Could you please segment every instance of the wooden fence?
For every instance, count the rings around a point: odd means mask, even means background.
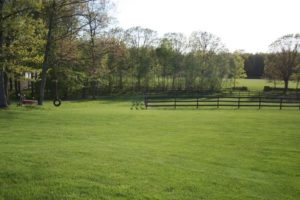
[[[166,97],[151,96],[145,95],[144,102],[146,109],[150,107],[167,107],[176,109],[178,107],[193,107],[197,108],[204,107],[214,107],[218,108],[223,107],[234,107],[239,109],[241,107],[257,107],[259,110],[263,107],[277,107],[280,109],[285,108],[283,107],[298,108],[300,111],[300,98],[290,97],[278,97],[256,96],[199,96],[195,97],[189,96],[175,96],[171,97],[165,96]]]

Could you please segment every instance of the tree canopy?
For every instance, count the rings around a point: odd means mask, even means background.
[[[287,91],[289,82],[292,76],[297,70],[297,66],[299,65],[300,47],[300,34],[289,34],[279,38],[270,45],[270,49],[271,53],[268,57],[267,70],[266,72],[268,73],[270,77],[277,78],[283,80],[285,85],[285,91],[286,89]]]
[[[31,0],[21,1],[0,1],[0,107],[8,106],[9,98],[21,92],[24,81],[29,85],[22,91],[33,97],[39,99],[39,104],[43,103],[44,98],[52,98],[56,95],[55,82],[59,85],[58,95],[64,98],[81,97],[95,97],[100,94],[131,92],[142,92],[149,89],[170,90],[186,89],[193,90],[218,90],[222,88],[224,82],[228,82],[235,88],[237,78],[260,78],[264,76],[270,79],[280,79],[284,81],[287,89],[289,79],[299,81],[299,34],[292,34],[281,37],[270,45],[270,53],[253,55],[242,52],[229,52],[220,37],[205,31],[195,31],[188,37],[181,33],[166,33],[160,38],[155,30],[137,26],[124,30],[114,25],[113,4],[108,0],[57,0],[37,1]]]

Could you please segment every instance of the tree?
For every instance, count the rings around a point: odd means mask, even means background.
[[[4,78],[5,74],[4,65],[3,46],[4,38],[3,39],[4,25],[4,4],[4,0],[0,0],[0,68],[1,66],[0,71],[0,107],[7,107],[7,97],[5,91]]]
[[[170,43],[171,46],[174,51],[178,52],[183,53],[187,50],[188,46],[187,42],[188,42],[186,37],[181,33],[172,32],[170,33],[166,33],[163,38],[167,39]]]
[[[0,107],[8,107],[7,96],[8,95],[6,90],[8,77],[7,70],[7,63],[9,55],[13,55],[6,51],[12,48],[7,48],[13,43],[15,43],[15,46],[21,47],[22,46],[26,47],[25,43],[22,45],[16,45],[18,43],[27,42],[24,40],[20,40],[21,37],[11,37],[14,35],[20,36],[21,31],[23,38],[26,37],[27,33],[31,33],[30,30],[27,32],[21,29],[25,27],[21,25],[20,26],[20,22],[14,26],[8,26],[17,22],[16,18],[20,17],[20,20],[26,23],[26,19],[32,18],[33,12],[38,9],[40,5],[39,1],[30,0],[24,1],[12,1],[0,0]],[[29,51],[22,52],[19,50],[18,54],[24,53]],[[18,40],[18,42],[14,41]]]
[[[85,72],[84,62],[82,62],[80,55],[78,40],[76,40],[74,36],[69,36],[71,37],[64,38],[58,41],[53,44],[55,50],[51,53],[51,57],[49,65],[49,69],[47,75],[47,80],[49,84],[46,85],[46,89],[51,92],[50,96],[56,98],[62,96],[66,98],[71,94],[82,89],[84,81],[86,77]],[[59,87],[59,90],[56,90],[56,83]]]
[[[121,38],[115,37],[113,36],[110,40],[109,50],[108,55],[108,64],[107,62],[109,81],[110,79],[109,84],[110,93],[112,90],[112,79],[111,77],[115,74],[118,78],[118,89],[122,90],[123,88],[123,77],[129,67],[128,62],[127,62],[129,58],[129,53],[124,42]]]
[[[296,89],[300,88],[299,87],[300,79],[300,55],[298,58],[298,64],[293,75],[292,74],[292,78],[295,82],[296,80]]]
[[[266,56],[266,65],[264,69],[264,77],[273,82],[275,89],[277,81],[281,79],[281,75],[279,70],[278,69],[277,65],[276,60],[277,55],[275,53],[271,53]]]
[[[24,77],[25,73],[35,74],[39,71],[39,67],[42,62],[42,51],[44,44],[44,34],[45,28],[42,19],[35,19],[29,16],[19,16],[11,20],[7,27],[8,34],[6,36],[6,40],[4,50],[6,52],[4,62],[5,60],[5,68],[7,76],[10,80],[14,79],[15,82],[21,81]],[[8,99],[9,97],[8,92],[6,92]],[[21,91],[16,90],[16,94]],[[6,91],[9,88],[5,87]]]
[[[167,76],[171,73],[170,70],[172,63],[171,63],[174,57],[173,54],[173,50],[171,44],[171,43],[167,38],[163,38],[160,43],[160,44],[158,48],[156,48],[156,54],[160,68],[161,69],[159,74],[158,75],[158,76],[162,76],[163,82],[162,80],[162,85],[165,90],[166,86],[166,80]]]
[[[154,62],[153,57],[153,50],[152,48],[156,45],[157,41],[157,33],[154,31],[150,29],[139,27],[133,27],[127,30],[126,29],[125,38],[126,44],[128,45],[131,59],[132,71],[132,78],[136,78],[137,79],[136,86],[139,90],[141,87],[141,82],[142,78],[146,78],[146,75],[149,73]]]
[[[43,1],[43,12],[46,23],[47,31],[46,42],[43,59],[41,76],[41,80],[39,101],[39,105],[43,104],[45,92],[46,80],[47,71],[49,67],[51,52],[53,49],[53,45],[55,41],[62,39],[71,35],[77,34],[83,27],[88,24],[80,24],[78,19],[84,15],[83,11],[85,10],[81,8],[86,7],[91,0],[51,0],[48,1]]]
[[[262,78],[263,74],[264,76],[265,59],[265,55],[263,54],[242,54],[242,56],[245,60],[244,63],[245,69],[247,76],[247,78],[255,78],[257,79]]]
[[[289,34],[279,38],[270,45],[270,50],[273,54],[269,57],[269,61],[268,65],[272,65],[271,67],[273,72],[280,77],[280,79],[284,81],[284,90],[287,91],[288,87],[289,81],[296,68],[300,51],[300,34]]]
[[[222,42],[220,38],[212,34],[207,32],[198,31],[192,33],[189,40],[189,46],[190,50],[195,58],[194,61],[195,61],[193,65],[197,65],[195,72],[195,76],[186,78],[193,78],[190,81],[194,82],[197,81],[197,89],[216,89],[216,83],[220,83],[225,75],[221,73],[223,67],[225,67],[223,63],[218,62],[218,57],[228,51],[227,50]],[[186,72],[190,75],[191,73]]]
[[[231,56],[229,62],[229,75],[233,80],[233,86],[236,87],[236,80],[239,78],[245,78],[247,77],[244,69],[244,60],[238,52],[234,52]]]
[[[94,99],[96,96],[96,89],[97,85],[100,75],[101,71],[100,69],[101,61],[104,57],[104,56],[109,50],[107,46],[105,46],[105,39],[103,34],[108,25],[110,21],[110,17],[109,17],[108,13],[111,8],[111,4],[109,0],[103,0],[99,1],[93,1],[89,2],[85,9],[85,13],[82,18],[82,23],[87,25],[84,29],[83,27],[84,38],[88,40],[85,54],[85,64],[88,69],[88,77],[89,77],[92,89],[92,95]],[[98,46],[102,44],[102,47]]]
[[[181,33],[168,33],[164,35],[164,39],[168,41],[170,47],[169,49],[171,57],[170,62],[169,60],[170,67],[170,71],[172,78],[172,89],[175,89],[175,81],[178,76],[182,70],[183,69],[184,59],[184,54],[188,46],[187,42],[187,38]]]
[[[175,82],[181,71],[182,71],[184,58],[184,52],[187,48],[187,44],[186,39],[183,34],[179,33],[168,33],[164,35],[165,36],[161,39],[159,47],[156,49],[156,53],[158,60],[158,64],[159,64],[161,68],[161,73],[158,75],[163,77],[163,88],[166,88],[166,84],[165,84],[167,76],[171,77],[172,81],[172,89],[175,89]]]

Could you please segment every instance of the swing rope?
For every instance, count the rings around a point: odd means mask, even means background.
[[[58,81],[57,70],[57,66],[55,67],[54,68],[55,81],[54,79],[55,83],[55,97],[53,101],[53,105],[57,107],[59,107],[61,104],[61,99],[57,96],[59,96],[58,93]]]

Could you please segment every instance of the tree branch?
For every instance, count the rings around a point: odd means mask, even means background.
[[[13,12],[8,14],[8,15],[2,17],[2,20],[5,20],[11,17],[15,17],[14,16],[26,11],[32,10],[34,8],[30,7],[25,8],[20,10],[17,10]]]

